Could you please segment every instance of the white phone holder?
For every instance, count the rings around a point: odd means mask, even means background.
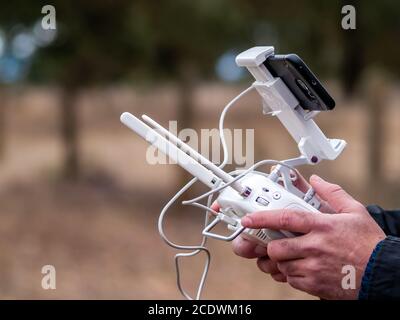
[[[333,139],[328,139],[316,124],[313,119],[320,111],[314,111],[308,112],[303,109],[296,98],[279,77],[274,78],[263,63],[268,57],[274,54],[274,47],[270,46],[258,46],[247,50],[239,54],[236,58],[237,66],[246,67],[256,80],[253,84],[263,99],[263,112],[277,117],[288,131],[297,143],[301,154],[304,158],[304,164],[315,164],[324,159],[333,160],[341,153],[346,145],[345,140]]]

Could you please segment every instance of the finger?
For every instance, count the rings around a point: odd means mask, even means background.
[[[257,259],[257,265],[260,270],[266,273],[271,274],[276,274],[281,273],[280,270],[279,270],[276,262],[272,260],[267,257],[265,257]]]
[[[310,187],[310,185],[304,177],[300,174],[296,172],[295,174],[296,178],[293,182],[293,185],[297,188],[304,193],[308,192],[307,191]]]
[[[219,204],[215,201],[211,206],[211,210],[212,209],[217,212],[219,212],[220,208]]]
[[[306,277],[296,276],[286,276],[287,281],[290,285],[291,286],[296,289],[307,292],[308,287],[307,284],[307,279]]]
[[[275,273],[277,274],[271,274],[271,276],[275,281],[280,282],[287,282],[287,278],[284,274],[280,273]]]
[[[242,226],[249,228],[259,229],[262,228],[268,228],[276,230],[285,230],[295,232],[306,233],[310,232],[313,228],[317,226],[318,219],[316,214],[314,213],[303,211],[288,209],[282,209],[280,210],[273,210],[257,212],[249,214],[242,218],[241,221]]]
[[[318,210],[323,213],[328,213],[332,214],[337,213],[329,204],[327,201],[323,200],[319,197],[318,196],[320,203],[320,208]]]
[[[235,238],[232,243],[234,253],[239,256],[244,258],[251,259],[266,256],[267,254],[267,249],[264,247],[260,246],[255,243],[243,238],[244,237],[238,236],[240,237]]]
[[[304,245],[302,237],[297,237],[295,238],[286,238],[282,239],[274,240],[268,243],[267,252],[268,250],[268,257],[275,262],[279,262],[289,260],[305,258],[306,254],[306,248]]]
[[[305,276],[306,270],[304,267],[305,261],[305,259],[298,259],[294,260],[289,260],[277,262],[277,267],[279,271],[283,274],[287,276]]]
[[[290,170],[290,177],[296,178],[293,182],[292,181],[293,185],[301,191],[305,193],[309,188],[310,186],[306,179],[298,172],[293,170]],[[270,172],[272,172],[276,169],[276,165],[274,165],[273,167],[272,165]],[[279,183],[282,184],[282,182]]]
[[[260,270],[266,273],[270,274],[273,279],[278,282],[286,282],[286,276],[280,272],[277,266],[277,263],[273,261],[267,257],[265,257],[257,259],[257,265]]]
[[[308,182],[300,173],[296,172],[295,174],[297,178],[293,181],[293,185],[298,188],[298,189],[304,193],[305,193],[309,190],[311,186]],[[327,213],[335,213],[335,212],[326,201],[321,199],[318,196],[321,205],[319,209],[320,212]],[[293,172],[293,170],[290,171]]]
[[[310,177],[310,182],[316,193],[331,206],[332,209],[339,213],[351,212],[355,210],[358,211],[361,204],[353,198],[337,184],[332,184],[324,180],[316,175]]]

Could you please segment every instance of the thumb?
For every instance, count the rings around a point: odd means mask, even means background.
[[[335,211],[339,213],[343,213],[357,211],[360,207],[361,204],[353,198],[345,191],[343,190],[341,186],[327,182],[318,176],[313,174],[310,179],[310,183],[319,197],[326,201]]]

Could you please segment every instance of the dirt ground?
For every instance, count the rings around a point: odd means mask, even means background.
[[[63,153],[58,130],[58,94],[56,88],[21,88],[13,92],[6,109],[6,147],[0,163],[0,299],[51,299],[181,299],[176,287],[173,260],[174,251],[165,245],[159,237],[156,224],[160,209],[177,190],[180,170],[174,165],[148,165],[145,156],[147,144],[119,123],[119,114],[125,110],[137,114],[147,113],[166,126],[168,120],[176,119],[175,107],[177,99],[174,89],[167,86],[154,91],[124,87],[88,90],[80,99],[80,141],[82,177],[78,182],[62,182],[59,175]],[[385,207],[400,206],[400,201],[392,187],[381,190],[368,185],[368,161],[366,157],[368,145],[367,117],[362,100],[344,101],[332,86],[338,107],[333,113],[318,116],[317,121],[328,136],[347,139],[349,146],[338,160],[302,170],[305,175],[315,172],[330,180],[341,184],[365,203],[377,202]],[[229,244],[211,240],[209,244],[212,254],[211,267],[203,298],[214,299],[313,299],[313,297],[273,281],[270,277],[258,271],[255,262],[242,259],[233,254]],[[255,128],[256,161],[266,158],[283,159],[297,155],[297,147],[277,120],[261,115],[260,99],[253,93],[238,104],[227,117],[227,126],[233,128]],[[383,157],[387,186],[395,185],[400,179],[400,122],[399,93],[395,91],[385,117],[385,143]],[[216,128],[219,113],[223,106],[243,88],[211,85],[198,88],[195,99],[196,128]],[[200,240],[201,212],[196,209],[181,209],[177,207],[168,218],[167,232],[176,242],[194,244]],[[194,284],[200,277],[203,257],[184,261],[184,282],[189,291],[194,289]],[[55,265],[57,275],[56,290],[44,290],[41,286],[43,265]]]

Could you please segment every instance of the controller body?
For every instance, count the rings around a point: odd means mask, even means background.
[[[282,209],[291,209],[307,211],[311,214],[320,214],[317,208],[320,205],[318,201],[311,201],[307,202],[298,196],[288,191],[280,183],[272,181],[269,177],[264,174],[256,172],[251,172],[239,180],[241,184],[248,186],[251,191],[248,196],[244,198],[231,188],[227,187],[218,196],[217,201],[220,206],[219,220],[227,224],[228,228],[233,231],[241,229],[240,219],[247,214],[259,211],[264,211]],[[254,241],[261,245],[265,246],[272,240],[297,236],[294,234],[285,230],[257,229],[246,229],[241,230],[241,235],[249,240]]]

